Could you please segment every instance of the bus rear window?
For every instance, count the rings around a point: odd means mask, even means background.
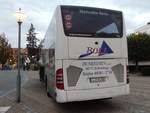
[[[68,6],[61,6],[62,17],[63,21],[64,32],[66,36],[84,37],[93,37],[110,38],[118,38],[122,37],[123,33],[122,16],[122,12],[118,11],[109,10],[103,9],[94,8],[86,7]]]

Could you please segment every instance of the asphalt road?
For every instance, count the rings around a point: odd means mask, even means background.
[[[9,92],[13,91],[16,87],[16,81],[17,71],[13,71],[15,70],[11,71],[0,71],[0,96],[7,94]],[[26,72],[21,71],[21,76],[22,80],[21,78],[22,84],[26,82],[27,80],[27,76],[25,76],[26,74]]]

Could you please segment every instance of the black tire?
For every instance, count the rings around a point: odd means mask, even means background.
[[[50,94],[47,90],[47,96],[50,97],[52,96]]]

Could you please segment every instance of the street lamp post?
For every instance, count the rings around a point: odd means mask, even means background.
[[[14,15],[16,17],[18,25],[18,69],[17,82],[17,86],[16,91],[17,89],[17,95],[16,99],[18,103],[20,102],[21,98],[21,81],[20,66],[20,49],[21,45],[20,47],[21,43],[21,25],[25,19],[26,17],[22,11],[21,13],[21,8],[19,8],[19,12],[18,10]]]

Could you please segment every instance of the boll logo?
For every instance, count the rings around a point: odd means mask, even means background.
[[[102,47],[98,48],[87,47],[87,52],[83,54],[82,54],[78,57],[81,58],[88,56],[92,54],[98,54],[98,56],[105,55],[106,54],[110,54],[114,52],[112,50],[105,41],[103,41],[101,46]]]

